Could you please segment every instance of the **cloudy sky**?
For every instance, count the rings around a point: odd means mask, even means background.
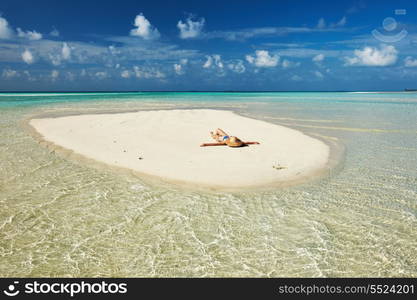
[[[410,1],[315,1],[169,1],[104,1],[0,0],[0,90],[56,91],[63,90],[245,90],[400,90],[417,87],[417,1]]]

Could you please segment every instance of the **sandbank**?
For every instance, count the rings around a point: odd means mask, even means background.
[[[329,168],[330,147],[324,142],[294,129],[238,115],[231,111],[207,109],[190,109],[188,110],[162,110],[104,114],[92,114],[30,119],[29,123],[36,131],[42,140],[61,149],[66,149],[90,159],[113,166],[131,170],[143,176],[149,175],[167,181],[211,187],[236,188],[263,186],[287,183],[311,177],[324,172]],[[238,148],[231,148],[226,146],[208,147],[200,147],[201,143],[212,142],[209,132],[220,127],[231,135],[237,136],[245,141],[257,141],[261,144]]]

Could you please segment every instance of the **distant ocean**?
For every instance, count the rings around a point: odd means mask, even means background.
[[[41,276],[115,277],[132,276],[230,276],[313,277],[322,276],[367,277],[392,276],[417,277],[417,258],[415,254],[417,233],[417,93],[322,93],[318,92],[246,93],[210,93],[151,92],[147,93],[0,93],[0,277]],[[36,115],[53,115],[151,109],[203,108],[232,110],[240,114],[339,140],[346,148],[344,164],[327,178],[292,187],[258,192],[220,193],[186,190],[167,184],[155,185],[136,177],[90,166],[51,152],[37,143],[25,129],[24,120]]]

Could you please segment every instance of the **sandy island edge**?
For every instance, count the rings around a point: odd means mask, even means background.
[[[153,185],[159,185],[162,183],[171,187],[189,190],[199,190],[213,192],[232,192],[265,191],[302,184],[328,178],[336,174],[343,168],[346,150],[344,144],[334,137],[327,136],[311,133],[307,133],[297,128],[297,129],[287,126],[277,125],[298,131],[309,137],[319,140],[324,143],[329,147],[329,155],[326,164],[319,169],[314,170],[307,172],[301,176],[284,181],[274,181],[261,184],[227,187],[227,186],[208,184],[203,184],[153,175],[128,168],[114,165],[88,157],[73,150],[66,148],[46,139],[35,127],[30,124],[30,121],[34,119],[57,118],[69,116],[115,114],[146,111],[183,110],[174,108],[162,109],[156,109],[112,111],[97,111],[85,113],[69,111],[61,112],[50,112],[35,113],[22,120],[21,124],[25,129],[40,145],[61,156],[69,159],[73,162],[83,165],[87,164],[97,169],[106,171],[109,170],[123,174],[128,174],[139,177],[146,183]],[[238,116],[245,118],[267,122],[263,119],[245,116],[238,113],[232,109],[227,109]],[[196,109],[199,110],[202,108],[191,108],[190,110]],[[217,109],[209,108],[212,111]],[[277,124],[270,123],[272,126]]]

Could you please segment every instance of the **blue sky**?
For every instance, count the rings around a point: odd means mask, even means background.
[[[2,0],[0,4],[0,90],[69,90],[133,90],[284,90],[402,90],[406,88],[417,88],[417,3],[413,1],[236,1],[94,1],[49,1]]]

